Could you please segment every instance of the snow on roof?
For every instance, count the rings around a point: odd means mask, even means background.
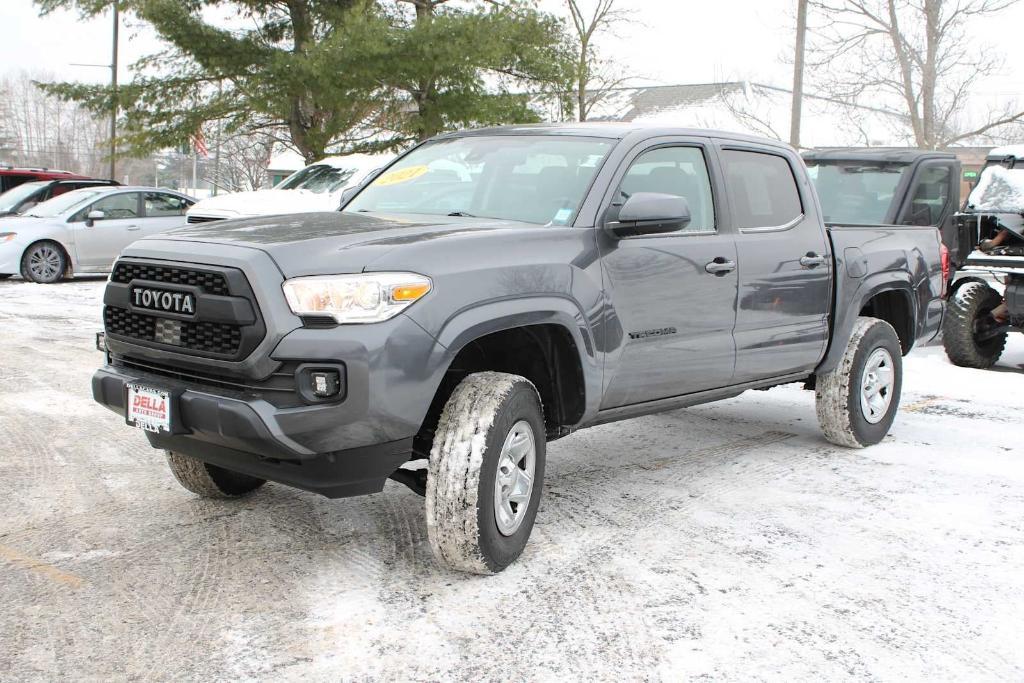
[[[1010,169],[996,165],[987,167],[983,172],[977,185],[972,191],[968,200],[968,208],[980,212],[1005,212],[1024,213],[1024,169]]]
[[[657,124],[682,127],[711,128],[783,139],[788,138],[792,91],[764,84],[738,81],[731,82],[622,88],[611,91],[594,107],[589,118],[595,121],[620,121]],[[863,115],[851,117],[847,108],[827,98],[809,95],[805,98],[801,142],[804,147],[827,146],[904,146],[908,144],[905,122],[895,113],[868,107],[857,108]]]
[[[1019,158],[1024,158],[1024,144],[1018,144],[1014,145],[1009,145],[995,148],[989,151],[988,156],[990,158],[1003,158],[1009,156],[1013,156]]]

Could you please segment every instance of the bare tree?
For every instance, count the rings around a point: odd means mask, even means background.
[[[276,142],[276,136],[267,132],[234,133],[223,139],[221,145],[221,159],[217,176],[213,178],[213,165],[208,163],[209,181],[223,191],[234,192],[259,189],[264,186],[267,180],[267,171]]]
[[[53,77],[46,74],[20,72],[0,79],[0,155],[6,161],[17,164],[58,168],[93,175],[102,175],[107,169],[103,144],[107,137],[105,122],[98,119],[80,105],[63,101],[42,91],[34,83]]]
[[[584,5],[585,0],[565,0],[575,33],[573,37],[574,59],[574,95],[576,115],[579,121],[586,121],[594,107],[609,96],[615,89],[624,85],[629,79],[615,63],[601,56],[595,41],[603,34],[613,34],[615,26],[633,22],[631,15],[614,0],[592,0],[592,10],[588,12]]]
[[[1018,0],[810,0],[810,10],[818,25],[812,32],[810,66],[816,71],[818,92],[843,101],[885,106],[906,115],[917,147],[937,149],[998,133],[1000,129],[1024,119],[1024,108],[1009,105],[982,113],[968,110],[970,88],[974,80],[995,74],[1002,65],[991,46],[968,39],[966,28],[973,19],[1002,11]]]

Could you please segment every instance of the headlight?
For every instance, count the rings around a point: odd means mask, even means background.
[[[0,232],[0,243],[12,241],[17,235],[17,233],[9,232]]]
[[[283,289],[287,302],[293,313],[300,316],[329,316],[339,323],[373,323],[390,319],[427,294],[431,288],[431,279],[421,275],[410,273],[366,273],[364,274],[303,277],[288,280],[283,283]]]

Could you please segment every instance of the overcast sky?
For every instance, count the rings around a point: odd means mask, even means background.
[[[792,47],[795,0],[619,0],[634,10],[638,24],[623,26],[617,38],[605,39],[605,47],[629,72],[643,77],[651,84],[699,83],[727,80],[751,80],[786,87],[791,83],[791,69],[782,61]],[[82,22],[74,13],[59,12],[40,19],[32,0],[0,0],[0,62],[7,71],[22,69],[49,71],[61,78],[98,81],[109,79],[109,71],[100,68],[76,67],[70,63],[110,63],[110,16]],[[1005,57],[1005,69],[999,77],[975,84],[975,97],[1024,100],[1024,40],[1020,39],[1024,21],[1024,1],[994,18],[972,24],[972,38],[963,50],[999,49]],[[149,33],[130,23],[122,27],[121,78],[128,78],[127,64],[157,47]],[[561,0],[540,0],[543,7],[556,10],[562,6]]]

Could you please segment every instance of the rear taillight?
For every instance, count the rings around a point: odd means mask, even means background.
[[[947,295],[950,276],[950,254],[948,249],[945,244],[940,241],[940,257],[942,273],[942,284],[941,295],[944,299]]]

